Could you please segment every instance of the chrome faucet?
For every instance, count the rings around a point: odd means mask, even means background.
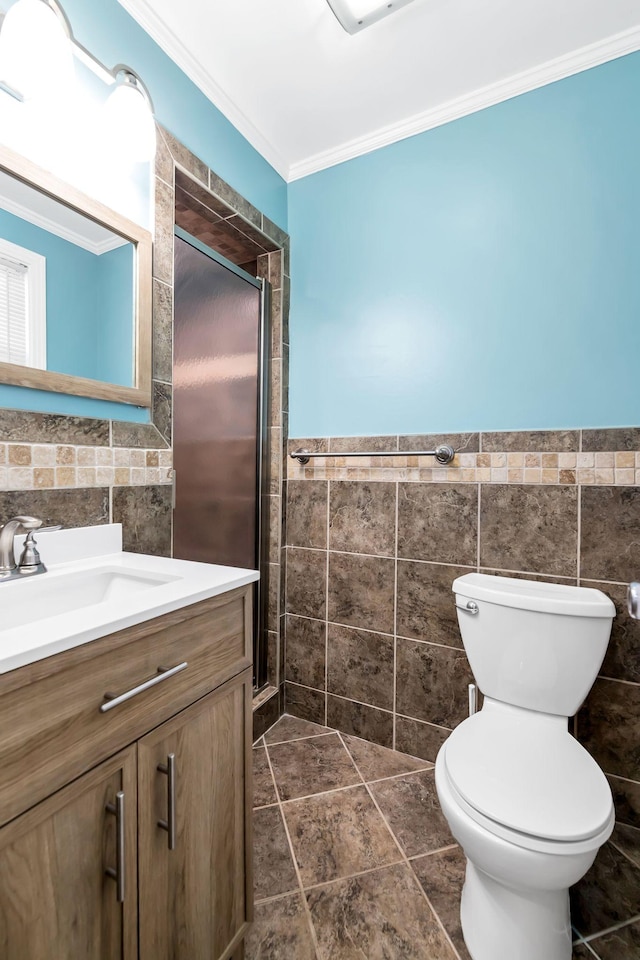
[[[42,573],[46,572],[46,568],[40,559],[33,537],[33,532],[42,526],[42,520],[28,516],[19,516],[8,520],[0,530],[0,581],[24,575]],[[14,538],[20,527],[28,532],[25,545],[18,565],[15,561]]]

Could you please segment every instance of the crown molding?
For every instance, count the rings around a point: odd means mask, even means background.
[[[95,241],[90,239],[85,235],[55,221],[46,216],[11,198],[0,196],[0,208],[60,238],[84,249],[98,256],[124,245],[129,241],[115,234],[101,241]]]
[[[120,4],[173,61],[192,81],[272,167],[286,180],[289,172],[289,163],[282,155],[202,66],[199,62],[176,37],[154,10],[150,0],[117,0]]]
[[[620,33],[577,50],[448,102],[440,106],[387,126],[326,151],[320,152],[304,160],[291,164],[287,181],[291,182],[439,126],[599,65],[640,50],[640,26]]]

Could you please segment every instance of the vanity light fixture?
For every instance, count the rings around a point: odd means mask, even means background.
[[[364,29],[410,3],[413,0],[386,0],[382,3],[378,0],[327,0],[330,7],[343,28],[350,34],[354,34]]]
[[[72,84],[74,72],[70,29],[66,18],[57,4],[42,0],[17,0],[5,15],[0,34],[0,87],[20,101],[27,100],[43,92],[65,94]]]
[[[154,158],[156,147],[156,133],[152,105],[148,92],[139,77],[129,67],[119,67],[114,70],[116,87],[110,94],[105,105],[105,121],[111,134],[115,140],[122,143],[122,149],[133,162],[148,162]]]

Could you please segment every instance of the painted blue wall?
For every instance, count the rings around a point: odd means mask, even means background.
[[[293,437],[640,424],[640,126],[640,54],[633,54],[291,184],[289,192],[289,226],[292,237],[292,284],[290,431]]]

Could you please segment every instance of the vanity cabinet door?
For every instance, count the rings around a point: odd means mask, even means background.
[[[244,672],[138,741],[139,839],[139,912],[140,960],[227,960],[237,949],[246,930],[252,903],[249,842],[250,816],[248,789],[250,782],[251,677],[251,670]]]
[[[136,784],[136,759],[134,746],[111,758],[0,829],[0,957],[5,960],[135,960],[137,956]],[[121,870],[120,882],[105,871]]]

